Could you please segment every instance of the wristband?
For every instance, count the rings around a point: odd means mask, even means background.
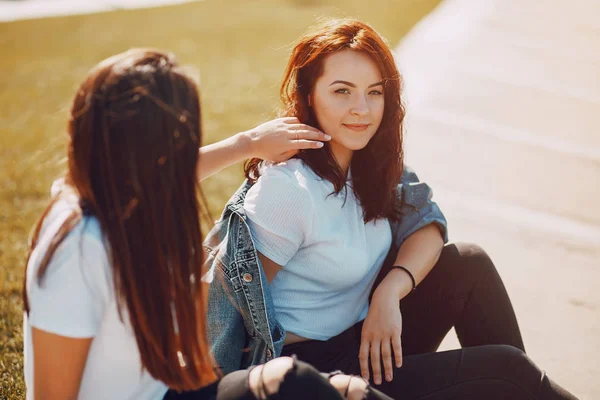
[[[412,282],[412,289],[413,291],[416,290],[416,281],[413,275],[406,267],[399,265],[395,265],[391,268],[396,269],[400,269],[406,272],[409,276]]]

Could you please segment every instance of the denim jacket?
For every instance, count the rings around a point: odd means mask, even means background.
[[[208,294],[208,337],[215,360],[224,374],[265,362],[279,356],[282,350],[286,333],[276,319],[273,303],[265,274],[259,262],[243,206],[246,193],[252,184],[246,180],[228,202],[220,218],[205,239],[204,246],[206,257],[204,266],[208,272],[204,279],[210,283]],[[445,242],[447,241],[447,223],[437,204],[432,201],[432,191],[427,184],[419,181],[417,176],[413,170],[406,166],[398,190],[401,218],[400,222],[391,223],[392,235],[392,245],[386,261],[392,263],[400,246],[411,234],[429,224],[434,223],[439,227]]]

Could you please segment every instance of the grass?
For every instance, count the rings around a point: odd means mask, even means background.
[[[382,0],[268,0],[258,1],[236,0],[207,0],[188,4],[144,10],[123,10],[109,13],[13,22],[0,24],[0,175],[0,399],[24,399],[21,291],[28,233],[47,202],[50,183],[64,171],[65,139],[64,129],[70,100],[77,85],[92,66],[105,57],[135,46],[154,47],[173,51],[182,63],[190,65],[199,71],[203,103],[204,143],[210,143],[274,117],[278,102],[278,85],[293,41],[321,15],[357,17],[371,24],[394,45],[423,16],[435,7],[439,0],[408,0],[393,2]],[[206,181],[205,188],[211,209],[216,215],[241,179],[241,168],[237,164]]]

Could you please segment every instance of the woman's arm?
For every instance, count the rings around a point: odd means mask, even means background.
[[[34,328],[32,328],[32,335],[34,366],[34,399],[77,399],[82,378],[92,338],[71,338],[58,335]]]
[[[331,138],[315,128],[300,123],[296,117],[287,117],[273,120],[262,124],[248,131],[242,132],[216,143],[201,147],[199,151],[200,155],[197,170],[197,175],[201,181],[226,167],[248,158],[256,157],[271,161],[280,162],[288,159],[301,149],[311,149],[323,147],[322,141],[326,141]]]
[[[369,359],[371,362],[374,382],[378,384],[382,382],[381,363],[384,365],[385,380],[390,382],[393,378],[393,371],[392,354],[397,368],[402,365],[402,347],[401,343],[402,321],[399,305],[399,301],[412,291],[412,281],[407,272],[400,269],[392,269],[378,286],[374,293],[368,314],[363,326],[359,358],[362,376],[369,380]],[[400,248],[397,254],[394,265],[401,265],[408,269],[413,275],[418,285],[431,270],[440,256],[444,243],[444,239],[437,225],[432,223],[409,235]]]
[[[267,278],[268,283],[270,284],[276,275],[282,267],[282,266],[274,262],[259,252],[258,251],[258,256],[262,267],[265,274]]]
[[[397,254],[394,264],[403,266],[411,272],[415,279],[417,285],[424,279],[431,270],[439,258],[444,245],[444,241],[439,229],[436,225],[430,224],[410,235],[401,246]],[[387,275],[375,291],[374,296],[380,288],[387,295],[395,299],[400,300],[410,293],[412,289],[412,281],[406,272],[400,269],[392,269]]]

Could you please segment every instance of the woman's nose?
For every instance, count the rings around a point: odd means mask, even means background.
[[[360,97],[353,106],[351,110],[351,114],[358,116],[363,116],[367,115],[370,111],[366,99],[362,96],[360,96]]]

